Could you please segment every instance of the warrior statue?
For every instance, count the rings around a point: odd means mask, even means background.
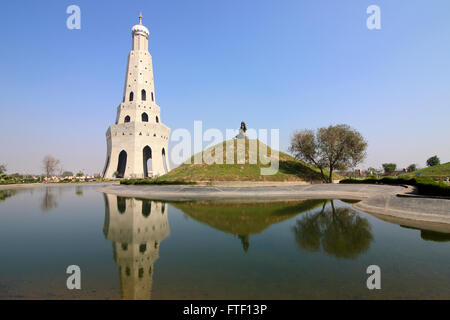
[[[247,130],[246,125],[244,121],[242,121],[241,124],[239,131],[239,134],[234,138],[241,139],[245,139],[246,137],[246,132]]]

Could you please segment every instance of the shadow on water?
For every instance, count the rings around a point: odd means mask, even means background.
[[[327,207],[327,202],[324,202],[321,210],[308,213],[302,216],[296,221],[296,225],[292,228],[298,247],[304,250],[315,252],[323,251],[329,255],[339,258],[353,259],[357,257],[368,250],[373,239],[371,228],[369,221],[350,207],[335,207],[333,199]]]
[[[105,215],[103,232],[106,239],[112,243],[113,247],[114,260],[119,269],[120,286],[121,296],[122,299],[147,300],[151,298],[151,294],[153,277],[153,266],[155,262],[159,257],[159,247],[161,242],[170,234],[166,204],[160,202],[141,199],[118,197],[114,195],[104,194],[105,210]]]

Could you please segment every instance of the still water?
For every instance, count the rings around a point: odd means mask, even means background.
[[[407,228],[386,222],[368,214],[354,210],[349,202],[337,200],[315,200],[269,203],[182,202],[168,203],[132,198],[124,198],[97,192],[98,186],[64,186],[60,187],[42,187],[11,191],[0,190],[0,299],[287,299],[389,299],[400,298],[450,299],[450,234]],[[368,290],[366,268],[374,264],[381,267],[381,290]],[[70,265],[78,265],[81,269],[81,290],[68,290],[66,268]]]

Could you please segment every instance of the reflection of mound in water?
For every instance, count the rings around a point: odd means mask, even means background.
[[[304,250],[316,252],[322,250],[328,254],[340,258],[354,258],[368,250],[373,237],[371,233],[371,228],[368,220],[362,217],[354,210],[348,207],[340,207],[336,208],[332,199],[328,208],[325,202],[321,210],[307,214],[298,219],[296,224],[293,228],[298,246]]]
[[[238,237],[241,241],[244,251],[247,252],[250,245],[249,235],[260,233],[272,225],[293,217],[298,214],[312,209],[323,204],[325,200],[305,200],[301,201],[271,202],[241,203],[237,203],[209,201],[176,202],[171,204],[192,218],[223,232],[232,234]]]
[[[105,204],[105,212],[104,233],[106,238],[113,243],[114,259],[119,268],[121,295],[122,299],[150,299],[151,295],[153,267],[154,262],[159,258],[159,244],[170,234],[168,222],[167,206],[163,203],[142,199],[126,198],[108,194],[104,194]]]

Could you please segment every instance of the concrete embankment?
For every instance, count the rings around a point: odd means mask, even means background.
[[[450,224],[450,200],[446,199],[422,198],[404,197],[400,197],[395,194],[379,194],[368,198],[358,203],[354,204],[355,208],[372,214],[389,217],[418,221]]]
[[[401,191],[403,187],[389,186],[365,185],[342,185],[330,184],[296,185],[298,184],[264,186],[258,185],[253,186],[249,183],[242,183],[243,187],[232,186],[202,186],[180,185],[130,185],[108,186],[100,189],[100,191],[127,197],[137,197],[146,198],[154,200],[173,201],[206,200],[268,200],[272,201],[281,200],[314,199],[347,199],[362,200],[378,194],[392,194]]]

